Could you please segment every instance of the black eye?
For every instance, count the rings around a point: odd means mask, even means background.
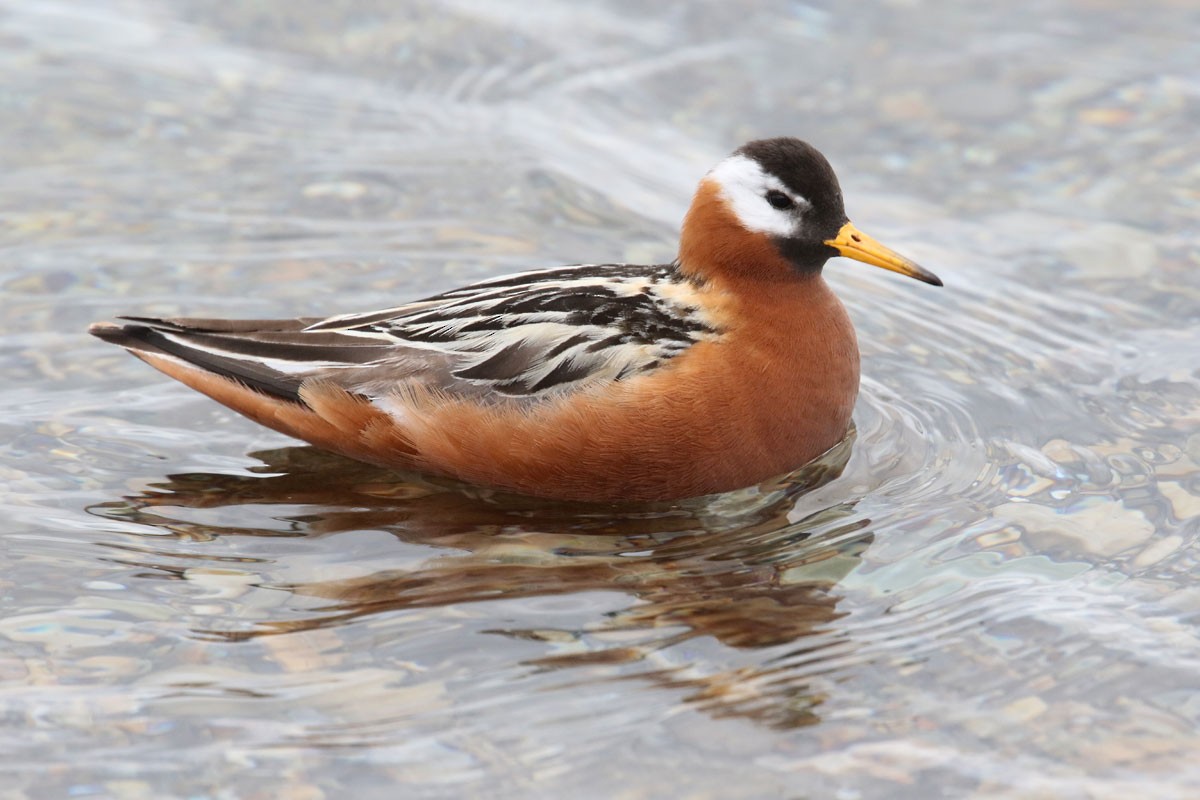
[[[778,210],[785,210],[794,207],[794,201],[786,194],[777,190],[771,190],[766,193],[765,198],[772,207]]]

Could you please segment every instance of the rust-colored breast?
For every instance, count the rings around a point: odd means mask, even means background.
[[[706,309],[722,331],[718,338],[698,343],[656,372],[529,408],[490,406],[409,392],[404,401],[403,436],[419,454],[420,466],[467,480],[540,496],[599,501],[669,499],[729,490],[750,485],[803,465],[840,441],[848,428],[858,388],[859,360],[855,334],[844,308],[818,273],[800,274],[782,257],[767,237],[748,232],[733,219],[714,185],[703,182],[684,226],[680,258],[683,270],[701,282]]]
[[[730,325],[722,339],[700,343],[657,373],[613,384],[601,391],[580,393],[531,409],[484,407],[467,401],[417,396],[409,398],[403,436],[419,454],[420,466],[465,480],[541,496],[594,501],[669,499],[730,490],[762,481],[808,462],[838,442],[848,427],[858,386],[858,357],[852,329],[840,304],[818,276],[811,283],[792,290],[797,306],[786,313],[787,298],[776,292],[754,318],[733,320],[747,310],[726,310]]]
[[[655,371],[532,405],[498,399],[489,403],[401,383],[394,394],[371,403],[326,382],[306,384],[300,393],[305,405],[269,397],[232,381],[148,352],[136,354],[171,376],[267,426],[344,455],[386,466],[427,470],[471,482],[543,497],[591,501],[673,499],[746,487],[805,464],[838,442],[847,431],[858,388],[859,366],[856,339],[845,309],[818,274],[799,275],[778,253],[767,237],[749,233],[732,218],[712,183],[702,183],[684,227],[680,253],[681,268],[700,283],[699,295],[721,334],[697,344]]]

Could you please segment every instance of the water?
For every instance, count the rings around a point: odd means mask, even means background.
[[[1002,5],[891,2],[642,4],[350,3],[80,2],[0,2],[0,278],[3,295],[0,599],[0,794],[6,797],[487,797],[1188,798],[1200,790],[1200,593],[1194,585],[1200,524],[1200,192],[1200,14],[1189,0],[1126,4],[1087,0]],[[614,513],[517,499],[353,465],[254,426],[82,333],[87,323],[119,313],[278,316],[370,309],[509,270],[581,261],[656,261],[672,257],[677,225],[698,175],[746,138],[800,134],[831,156],[858,225],[942,275],[942,291],[843,261],[826,270],[857,322],[865,362],[856,438],[823,465],[769,486],[672,506]]]

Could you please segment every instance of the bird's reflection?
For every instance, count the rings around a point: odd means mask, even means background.
[[[646,668],[632,673],[661,685],[686,689],[691,704],[715,715],[737,714],[774,726],[790,727],[814,722],[820,698],[810,696],[806,674],[794,665],[819,661],[819,651],[839,643],[836,583],[853,568],[872,537],[851,503],[822,498],[820,488],[841,474],[851,450],[849,439],[821,460],[778,482],[737,493],[672,504],[619,507],[553,503],[397,475],[301,446],[254,454],[265,463],[250,475],[200,474],[173,475],[138,495],[92,507],[93,514],[137,523],[193,541],[224,536],[319,536],[354,530],[385,530],[406,542],[444,550],[412,569],[384,569],[351,579],[304,582],[278,587],[323,602],[309,617],[262,623],[250,630],[204,633],[232,640],[334,626],[379,612],[503,599],[601,591],[623,592],[637,601],[622,612],[601,615],[583,630],[493,630],[499,634],[547,643],[546,654],[530,663],[542,669],[642,662]],[[735,668],[702,670],[665,656],[673,646],[702,636],[740,651],[798,643],[786,656]],[[287,517],[290,531],[238,526],[237,506],[304,506],[302,514]],[[198,523],[188,509],[219,509],[233,524]],[[143,564],[125,554],[121,560],[163,572],[162,558]]]

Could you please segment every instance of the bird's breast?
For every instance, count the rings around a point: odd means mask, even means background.
[[[740,287],[716,312],[723,334],[713,341],[698,343],[675,369],[663,371],[661,391],[671,391],[694,407],[698,442],[710,441],[709,450],[720,449],[724,461],[758,465],[766,478],[807,463],[841,440],[848,428],[859,386],[859,355],[854,331],[844,306],[818,275],[793,284],[777,285],[757,290]]]
[[[436,395],[407,397],[401,434],[423,468],[478,483],[546,497],[600,501],[669,499],[727,491],[758,483],[808,463],[841,440],[847,430],[858,386],[858,352],[846,311],[818,277],[765,290],[709,284],[705,304],[720,333],[695,343],[656,370],[533,405],[489,405]]]

